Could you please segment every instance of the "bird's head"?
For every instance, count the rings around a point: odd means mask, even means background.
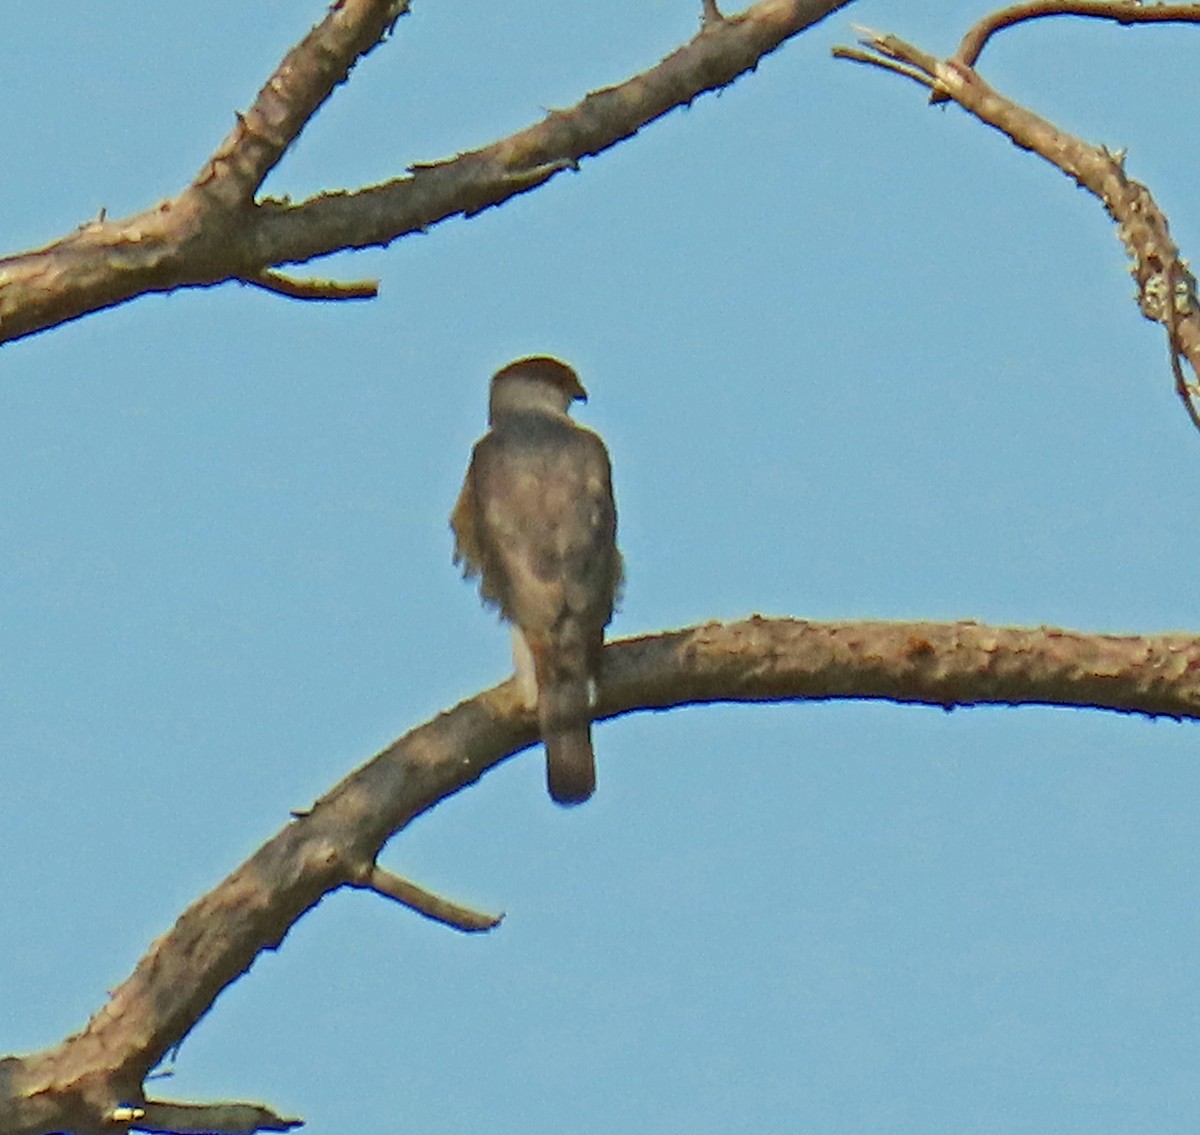
[[[572,402],[577,400],[586,402],[587,394],[576,373],[570,366],[555,358],[547,356],[530,356],[509,363],[492,377],[489,404],[489,422],[494,422],[499,414],[532,410],[562,414],[566,414]]]

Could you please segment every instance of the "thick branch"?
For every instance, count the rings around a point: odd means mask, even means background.
[[[674,108],[690,104],[699,94],[727,86],[790,38],[853,0],[761,0],[739,16],[706,21],[698,35],[655,67],[619,85],[594,92],[570,110],[552,112],[539,123],[491,145],[439,163],[414,167],[409,176],[354,192],[327,193],[299,204],[270,200],[255,204],[250,197],[303,125],[357,58],[383,35],[405,5],[374,0],[338,0],[325,21],[290,54],[195,182],[178,196],[136,216],[114,221],[100,219],[46,248],[0,260],[0,343],[24,337],[143,294],[259,277],[266,268],[305,261],[340,250],[383,245],[457,215],[470,216],[535,187],[625,139]],[[335,59],[327,64],[322,53],[330,43]]]
[[[109,1131],[119,1107],[152,1111],[141,1090],[145,1076],[196,1024],[222,990],[244,973],[261,951],[276,947],[293,924],[328,892],[343,886],[361,886],[373,876],[375,858],[386,841],[415,817],[536,740],[536,724],[510,681],[462,703],[399,739],[301,814],[209,894],[196,901],[152,948],[83,1031],[51,1051],[0,1061],[0,1135],[37,1135],[53,1131]],[[598,717],[698,703],[871,698],[944,707],[985,704],[1077,706],[1200,720],[1200,642],[1195,635],[1129,636],[1092,635],[1062,630],[995,628],[972,623],[814,623],[754,618],[739,624],[711,624],[608,646]]]
[[[1131,259],[1139,306],[1145,317],[1164,326],[1176,389],[1193,423],[1200,429],[1200,386],[1185,379],[1178,357],[1186,357],[1194,376],[1200,376],[1200,305],[1197,301],[1196,282],[1170,235],[1168,220],[1146,186],[1126,176],[1123,156],[1080,140],[991,88],[973,69],[956,59],[940,60],[894,36],[870,33],[863,41],[872,53],[837,48],[834,55],[900,72],[932,86],[935,99],[951,99],[980,120],[1009,137],[1018,147],[1038,154],[1098,198],[1117,225],[1117,232]],[[1200,22],[1200,11],[1192,18]]]
[[[261,90],[250,110],[238,116],[237,126],[206,163],[193,184],[212,199],[234,207],[250,203],[266,176],[337,85],[346,80],[353,65],[390,33],[399,17],[409,12],[409,0],[340,0],[297,46],[290,51]]]

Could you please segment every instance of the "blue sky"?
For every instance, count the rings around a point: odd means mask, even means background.
[[[451,566],[447,517],[484,415],[488,374],[514,356],[549,351],[574,363],[592,395],[581,415],[611,449],[629,582],[615,637],[758,613],[813,618],[963,618],[1136,633],[1195,628],[1199,438],[1174,400],[1162,333],[1137,314],[1121,248],[1099,205],[1054,170],[901,78],[830,59],[859,22],[946,54],[985,6],[956,0],[861,0],[766,60],[755,73],[531,195],[384,250],[332,258],[317,274],[383,280],[376,303],[306,306],[234,286],[140,300],[0,351],[0,742],[7,788],[0,796],[0,1051],[48,1046],[79,1027],[179,912],[332,783],[402,732],[508,673],[508,638]],[[849,703],[707,708],[634,716],[596,728],[600,789],[588,807],[563,813],[546,801],[539,751],[508,763],[394,839],[383,862],[445,894],[509,914],[496,934],[466,939],[361,893],[331,896],[221,999],[183,1046],[163,1097],[257,1099],[307,1120],[311,1131],[820,1132],[1193,1132],[1200,1118],[1195,847],[1200,843],[1196,726],[1049,709],[942,711]],[[42,244],[96,215],[136,212],[184,185],[322,5],[63,1],[51,21],[22,6],[8,14],[0,67],[11,112],[0,117],[0,213],[7,252]],[[421,2],[321,112],[267,184],[278,195],[357,186],[492,140],[656,61],[695,31],[699,3],[617,0],[604,4]],[[1197,251],[1195,29],[1124,29],[1061,19],[1007,33],[983,57],[984,76],[1068,130],[1129,152],[1128,171],[1153,189],[1185,254]]]

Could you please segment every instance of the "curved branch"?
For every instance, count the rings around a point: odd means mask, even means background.
[[[1016,146],[1038,154],[1099,199],[1113,220],[1132,263],[1130,271],[1136,281],[1138,303],[1144,317],[1165,327],[1175,388],[1193,424],[1200,430],[1200,383],[1186,380],[1179,360],[1186,357],[1195,379],[1200,377],[1200,302],[1197,298],[1196,281],[1170,234],[1168,220],[1146,186],[1125,175],[1124,152],[1114,154],[1103,146],[1094,146],[1068,133],[990,87],[977,72],[956,58],[941,60],[892,35],[869,33],[862,41],[871,51],[835,48],[835,56],[882,67],[928,83],[933,89],[932,101],[953,100],[978,119],[1009,137]],[[1197,10],[1189,22],[1200,22],[1200,5],[1188,5]]]
[[[1033,0],[991,13],[970,29],[952,58],[967,67],[974,66],[987,42],[998,32],[1019,23],[1041,18],[1061,16],[1078,16],[1111,20],[1124,25],[1165,22],[1195,23],[1200,20],[1200,4],[1184,4],[1158,3],[1144,6],[1140,0]]]
[[[148,953],[83,1030],[50,1051],[0,1061],[0,1135],[38,1135],[53,1131],[110,1131],[116,1115],[136,1129],[144,1116],[156,1116],[155,1130],[174,1105],[145,1099],[142,1084],[148,1072],[195,1026],[223,989],[243,975],[261,951],[277,947],[293,924],[326,894],[343,886],[368,887],[379,881],[374,860],[387,840],[414,818],[536,741],[536,724],[511,680],[485,691],[408,733],[348,777],[290,823],[217,887],[194,903]],[[711,624],[612,644],[606,648],[600,718],[698,703],[878,698],[947,708],[979,704],[1076,706],[1200,720],[1200,643],[1194,635],[1111,636],[1052,629],[997,628],[973,623],[819,623],[755,617],[735,625]],[[258,1104],[219,1105],[245,1118]]]
[[[353,192],[327,193],[298,204],[280,200],[252,201],[253,192],[307,120],[359,56],[376,44],[407,5],[379,0],[337,0],[326,20],[287,58],[193,184],[177,196],[133,217],[112,221],[101,218],[48,247],[0,260],[0,343],[21,338],[148,293],[261,277],[266,268],[305,261],[345,249],[384,245],[456,215],[470,216],[532,189],[638,132],[642,127],[705,92],[726,87],[790,38],[854,0],[760,0],[740,15],[705,21],[699,34],[655,67],[618,85],[592,93],[570,110],[554,111],[537,124],[483,148],[446,161],[412,167],[409,176]],[[327,44],[335,58],[326,66]]]

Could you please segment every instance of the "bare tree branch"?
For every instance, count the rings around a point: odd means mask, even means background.
[[[723,22],[725,17],[720,11],[716,0],[702,0],[702,26]]]
[[[503,917],[485,914],[452,902],[376,865],[362,882],[355,884],[401,904],[429,919],[468,933],[490,931],[499,925]]]
[[[1124,24],[1172,22],[1189,23],[1200,21],[1200,4],[1144,3],[1139,0],[1033,0],[991,13],[969,30],[953,58],[964,66],[973,67],[989,39],[998,32],[1019,23],[1041,18],[1060,16],[1078,16],[1105,19]]]
[[[886,57],[857,47],[835,46],[832,50],[833,57],[863,64],[894,72],[936,92],[936,82],[927,74],[917,69]],[[855,31],[867,41],[873,41],[878,34],[860,26],[855,26]]]
[[[408,4],[381,0],[337,0],[324,21],[290,53],[193,183],[177,196],[135,216],[111,221],[101,217],[49,246],[0,260],[0,343],[20,338],[143,295],[236,280],[260,280],[264,269],[306,261],[344,249],[380,246],[456,215],[470,216],[528,191],[638,132],[642,127],[705,92],[726,87],[787,40],[853,0],[760,0],[741,15],[705,20],[699,34],[655,67],[618,85],[592,93],[570,110],[553,111],[537,124],[483,148],[437,163],[413,166],[408,176],[352,192],[326,193],[297,204],[284,200],[253,201],[253,194],[303,126],[353,64],[385,35]]]
[[[347,283],[329,280],[297,279],[269,270],[263,270],[255,275],[242,278],[242,283],[290,298],[312,301],[343,301],[375,298],[378,294],[379,280],[367,280]]]
[[[143,1107],[125,1109],[131,1114],[124,1124],[137,1130],[165,1135],[253,1135],[257,1132],[271,1132],[288,1131],[303,1125],[301,1119],[280,1117],[270,1109],[258,1104],[235,1102],[200,1105],[147,1100]],[[120,1116],[114,1116],[114,1122],[121,1122]]]
[[[391,32],[398,18],[409,11],[409,0],[337,0],[324,19],[287,55],[261,90],[250,110],[237,116],[237,126],[207,162],[192,184],[210,199],[235,208],[249,203],[267,175],[337,85],[346,80],[353,65]]]
[[[282,830],[225,880],[184,912],[82,1031],[50,1051],[0,1060],[0,1135],[40,1135],[55,1131],[111,1132],[115,1115],[128,1117],[128,1126],[158,1130],[195,1130],[150,1119],[170,1114],[154,1108],[199,1107],[146,1101],[142,1085],[148,1073],[195,1026],[223,989],[245,973],[260,952],[277,947],[293,924],[328,892],[374,879],[375,859],[385,842],[417,816],[536,741],[536,723],[511,681],[485,691],[405,735],[348,777]],[[883,699],[947,708],[980,704],[1073,706],[1200,720],[1200,642],[1194,635],[1110,636],[1051,629],[996,628],[974,623],[815,623],[755,618],[734,625],[712,624],[611,644],[607,649],[599,717],[610,718],[638,710],[717,702]],[[292,1123],[262,1107],[256,1130]],[[246,1119],[250,1111],[225,1112]]]
[[[1200,430],[1200,384],[1185,379],[1179,359],[1186,358],[1194,376],[1200,377],[1200,304],[1197,300],[1196,281],[1170,235],[1168,220],[1146,186],[1125,175],[1124,153],[1114,154],[1104,147],[1088,144],[991,88],[976,71],[956,58],[941,60],[892,35],[869,33],[863,41],[870,51],[837,47],[835,56],[899,72],[933,87],[933,100],[951,99],[977,118],[1009,137],[1018,147],[1038,154],[1098,198],[1117,225],[1117,232],[1131,259],[1140,310],[1147,319],[1164,325],[1175,388],[1193,424]],[[1033,18],[1034,10],[1054,9],[1040,14],[1057,14],[1066,4],[1031,4],[1019,6],[1024,19]],[[1162,5],[1177,20],[1184,20],[1183,7],[1194,11],[1188,22],[1200,22],[1200,5]],[[1109,5],[1075,4],[1074,8],[1099,7],[1132,11],[1133,4],[1120,2]]]

